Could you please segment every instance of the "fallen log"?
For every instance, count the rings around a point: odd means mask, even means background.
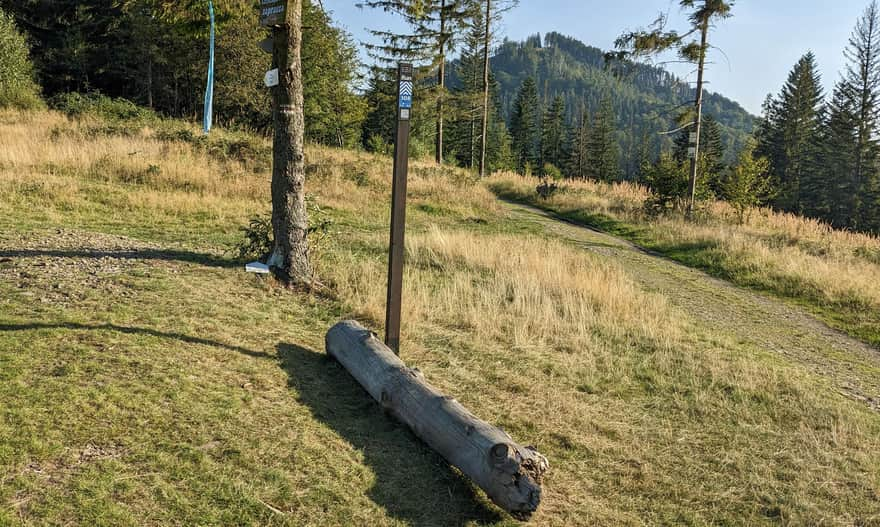
[[[549,467],[547,459],[533,447],[524,447],[517,444],[503,431],[477,418],[451,397],[443,394],[426,382],[424,376],[416,369],[409,368],[383,343],[372,333],[353,321],[344,321],[333,327],[326,336],[326,351],[344,366],[353,377],[392,415],[410,427],[416,435],[481,487],[492,501],[517,519],[528,520],[540,505],[542,477]]]

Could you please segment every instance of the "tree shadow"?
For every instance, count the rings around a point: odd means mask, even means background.
[[[202,338],[177,333],[165,332],[149,328],[120,326],[113,324],[85,324],[69,322],[59,322],[57,323],[21,323],[17,324],[7,323],[0,323],[0,332],[24,331],[50,329],[59,329],[93,331],[113,331],[126,334],[134,334],[147,335],[159,338],[177,340],[185,343],[209,346],[224,349],[252,357],[266,359],[275,359],[273,355]]]
[[[63,258],[111,258],[127,260],[145,260],[174,261],[197,264],[211,267],[230,268],[239,266],[242,262],[222,258],[211,254],[177,250],[137,249],[125,250],[96,250],[86,249],[64,250],[40,249],[24,249],[20,250],[0,250],[0,258],[29,258],[40,257]]]
[[[470,482],[411,433],[406,426],[386,415],[381,408],[345,369],[329,356],[296,345],[283,343],[276,346],[282,368],[288,373],[288,385],[295,390],[301,403],[308,407],[315,418],[329,426],[363,455],[364,461],[375,473],[375,483],[369,492],[369,497],[392,516],[411,525],[420,526],[448,526],[470,524],[484,525],[500,522],[504,517],[484,500]]]

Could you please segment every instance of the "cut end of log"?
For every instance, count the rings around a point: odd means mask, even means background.
[[[490,458],[497,480],[507,482],[502,485],[502,492],[493,492],[490,498],[504,508],[515,518],[522,521],[527,521],[537,510],[541,501],[541,488],[543,477],[549,468],[549,461],[532,447],[519,447],[515,444],[499,443],[490,450]]]

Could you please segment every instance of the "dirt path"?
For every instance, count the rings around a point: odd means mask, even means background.
[[[717,334],[724,334],[743,344],[775,352],[831,379],[840,393],[880,411],[880,351],[829,327],[801,309],[782,301],[736,286],[642,249],[622,239],[575,224],[542,210],[521,204],[506,203],[513,220],[540,225],[547,232],[593,252],[607,256],[618,262],[634,280],[647,290],[663,294],[673,306],[688,314],[698,324]]]

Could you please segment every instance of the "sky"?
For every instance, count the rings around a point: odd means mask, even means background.
[[[711,43],[724,53],[713,50],[707,77],[709,90],[718,92],[738,102],[757,115],[767,94],[779,92],[791,68],[805,52],[814,51],[827,92],[831,91],[845,65],[843,50],[857,20],[871,0],[736,0],[732,18],[720,22],[711,36]],[[675,0],[521,0],[520,6],[504,16],[502,35],[512,40],[522,40],[531,35],[556,31],[603,49],[611,49],[616,37],[622,32],[648,26],[660,12],[670,13],[670,27],[683,27],[685,21]],[[357,42],[372,41],[368,29],[401,30],[401,24],[395,17],[378,10],[357,8],[358,0],[322,0],[325,8],[332,12],[335,22],[352,34]],[[696,78],[686,66],[668,66],[676,74],[691,81]]]

